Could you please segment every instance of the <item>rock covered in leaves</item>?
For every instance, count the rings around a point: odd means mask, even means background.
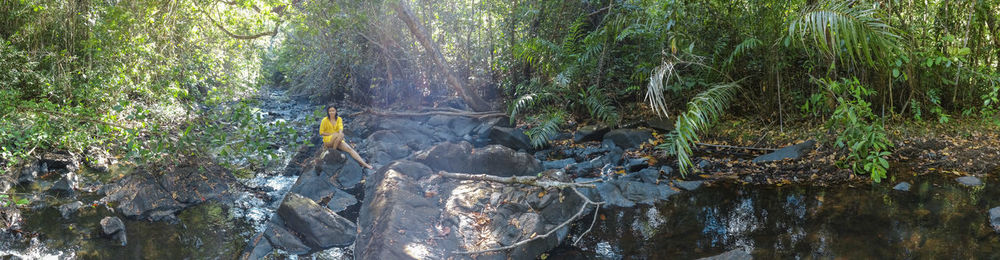
[[[177,211],[211,200],[225,199],[231,195],[230,186],[237,182],[235,177],[227,171],[220,167],[210,163],[185,161],[175,166],[168,167],[164,172],[145,171],[132,174],[106,187],[106,196],[100,200],[105,203],[111,202],[119,212],[130,218],[156,221],[165,220],[175,221]]]
[[[534,157],[502,146],[490,146],[472,150],[470,154],[463,152],[469,150],[470,144],[440,144],[414,155],[414,161],[395,161],[372,175],[366,182],[366,195],[358,222],[360,233],[355,248],[356,256],[361,259],[473,259],[516,259],[533,258],[559,244],[569,232],[566,226],[557,230],[549,237],[531,242],[513,249],[475,255],[457,253],[505,246],[546,233],[575,215],[583,201],[569,190],[562,191],[476,181],[466,181],[444,178],[434,173],[440,170],[494,174],[500,176],[537,174],[541,167]],[[548,171],[543,176],[564,181],[570,180],[559,171]]]

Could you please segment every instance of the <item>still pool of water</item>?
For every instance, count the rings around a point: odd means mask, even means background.
[[[1000,259],[1000,234],[995,233],[989,224],[988,209],[1000,206],[1000,185],[990,180],[982,187],[964,187],[954,181],[954,177],[924,176],[909,179],[913,186],[908,192],[892,190],[893,182],[855,187],[757,186],[733,184],[721,184],[676,196],[655,206],[629,209],[601,209],[603,218],[583,240],[581,246],[585,253],[601,259],[691,259],[716,255],[735,248],[745,248],[757,259],[841,258],[848,259]]]
[[[211,203],[199,205],[185,210],[178,215],[179,224],[123,219],[126,225],[127,243],[123,247],[119,242],[100,237],[100,221],[103,216],[115,215],[102,206],[94,207],[83,207],[73,219],[63,219],[58,210],[51,207],[36,211],[25,211],[24,216],[24,229],[39,235],[31,239],[12,239],[8,237],[0,238],[0,256],[9,255],[27,259],[232,259],[241,253],[252,228],[244,222],[227,216],[227,210],[221,205]]]

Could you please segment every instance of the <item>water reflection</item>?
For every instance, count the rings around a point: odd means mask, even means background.
[[[915,183],[913,192],[891,191],[892,183],[853,188],[847,187],[822,188],[818,187],[772,187],[723,184],[680,195],[653,207],[642,209],[602,209],[605,217],[583,241],[581,248],[599,258],[689,259],[715,255],[736,248],[746,248],[757,258],[846,258],[850,259],[893,258],[1000,258],[1000,235],[994,233],[987,221],[987,209],[1000,205],[1000,189],[988,181],[987,187],[973,188],[959,186],[950,178],[920,177],[909,181]]]

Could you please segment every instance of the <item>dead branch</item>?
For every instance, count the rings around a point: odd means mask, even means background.
[[[366,113],[382,116],[398,117],[411,116],[445,115],[448,116],[461,116],[478,118],[506,116],[505,113],[495,111],[479,112],[473,112],[458,110],[452,111],[448,110],[432,111],[411,112],[367,110],[350,115],[354,116]]]
[[[570,188],[577,195],[584,200],[584,204],[580,208],[578,212],[559,225],[550,230],[544,234],[535,236],[512,244],[507,246],[487,249],[474,251],[457,251],[451,253],[460,254],[479,254],[512,249],[526,244],[539,239],[547,238],[562,228],[573,222],[582,216],[588,206],[595,205],[595,218],[591,224],[590,228],[580,236],[581,237],[590,231],[596,221],[597,210],[606,202],[595,202],[578,190],[577,187],[595,188],[595,185],[590,183],[579,183],[539,180],[539,177],[533,176],[520,176],[504,177],[482,174],[451,173],[443,171],[437,173],[443,177],[465,180],[470,180],[487,181],[508,184],[521,184],[547,188],[553,187],[558,188]],[[579,242],[579,238],[574,243]]]
[[[508,184],[521,184],[546,188],[573,188],[577,187],[596,188],[595,184],[586,184],[570,182],[566,182],[543,180],[536,176],[519,176],[503,177],[485,174],[476,174],[456,173],[441,171],[437,173],[443,177],[455,179],[467,180],[487,181]]]
[[[703,143],[694,143],[698,145],[705,146],[719,148],[740,149],[755,150],[772,151],[776,151],[780,149],[768,148],[749,147],[739,146],[719,145]]]

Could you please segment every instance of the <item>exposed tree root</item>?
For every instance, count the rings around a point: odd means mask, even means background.
[[[596,210],[606,202],[595,202],[591,200],[577,189],[577,187],[587,187],[592,188],[596,186],[592,182],[580,183],[538,180],[541,178],[534,176],[521,176],[503,177],[481,174],[450,173],[450,172],[441,171],[437,173],[443,177],[465,180],[470,180],[487,181],[508,184],[520,184],[546,188],[568,188],[573,190],[585,202],[580,208],[578,212],[568,219],[544,234],[535,236],[512,244],[507,246],[474,251],[456,251],[451,253],[458,254],[479,254],[507,250],[513,249],[539,239],[547,238],[562,228],[573,222],[584,215],[586,208],[591,205],[595,205],[595,217],[587,231],[579,236],[582,237],[591,230],[596,220]],[[577,238],[573,243],[575,244],[581,239]]]
[[[374,115],[391,117],[416,116],[441,115],[452,116],[461,116],[477,118],[497,117],[506,116],[506,114],[498,111],[473,112],[455,109],[427,109],[417,112],[387,111],[379,111],[371,109],[349,115],[354,116],[362,114],[369,113]]]

